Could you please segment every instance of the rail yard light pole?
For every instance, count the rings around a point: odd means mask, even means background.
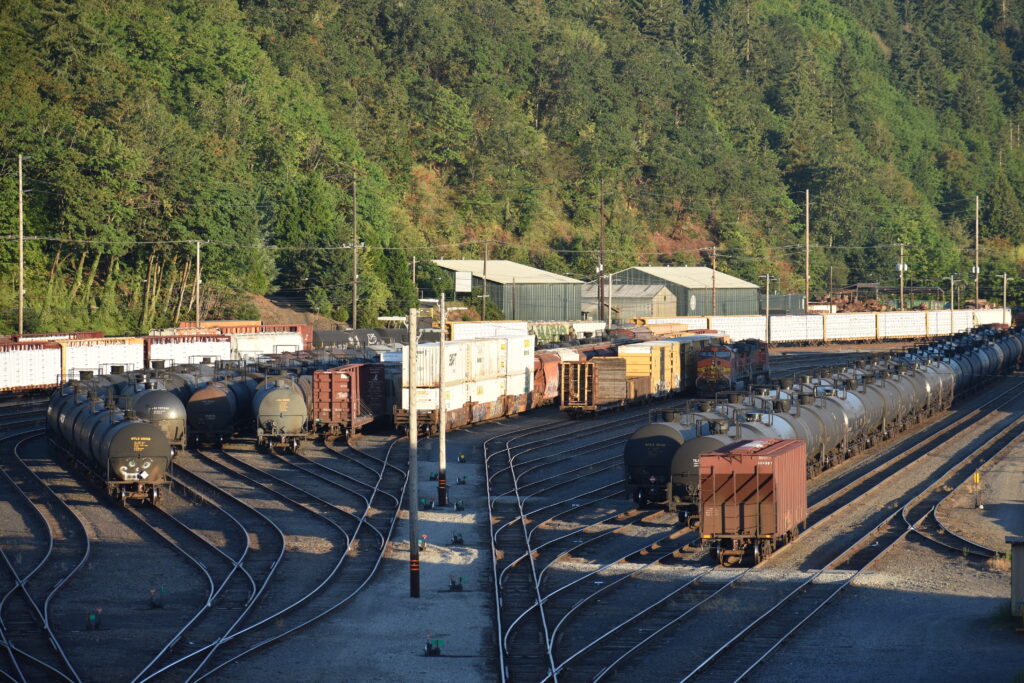
[[[408,466],[409,478],[408,504],[409,508],[410,596],[414,598],[420,598],[420,571],[418,525],[418,468],[417,464],[418,452],[418,427],[416,399],[416,377],[418,308],[411,308],[409,314],[409,341],[408,414],[409,462]]]
[[[19,335],[24,333],[23,323],[24,321],[24,295],[25,291],[24,282],[24,220],[23,197],[23,155],[18,154],[18,212],[19,246],[19,274],[18,297],[18,331]]]

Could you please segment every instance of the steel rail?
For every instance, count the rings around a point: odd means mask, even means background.
[[[65,670],[61,671],[17,648],[12,642],[4,629],[3,642],[20,677],[24,680],[24,675],[16,661],[17,654],[30,658],[37,666],[41,666],[64,680],[81,681],[81,677],[71,662],[59,639],[51,622],[49,607],[54,597],[88,560],[91,554],[91,543],[84,523],[75,511],[26,464],[19,454],[19,449],[29,441],[41,437],[45,430],[38,428],[24,432],[3,436],[4,440],[19,439],[12,451],[13,460],[17,461],[35,486],[39,487],[43,497],[50,502],[49,506],[43,499],[37,502],[9,475],[5,468],[0,469],[47,529],[47,549],[45,555],[26,576],[20,577],[4,552],[4,559],[16,581],[15,589],[21,592],[38,618],[51,646],[56,652]],[[39,510],[40,506],[46,507],[56,521],[60,515],[73,523],[81,537],[84,546],[81,559],[50,587],[43,600],[42,609],[29,591],[28,584],[52,558],[55,549],[53,531],[47,519]],[[0,610],[11,594],[8,593],[0,605]]]
[[[345,605],[363,590],[376,575],[386,553],[387,544],[393,535],[399,517],[400,503],[406,491],[408,482],[408,472],[402,470],[390,462],[394,448],[401,441],[397,439],[390,442],[378,476],[375,491],[399,501],[387,524],[387,532],[384,536],[385,540],[374,557],[373,564],[363,580],[340,601],[324,609],[303,621],[292,626],[283,632],[259,642],[233,657],[222,662],[205,673],[198,680],[202,680],[230,664],[249,654],[281,640],[314,623]],[[398,473],[402,478],[399,495],[397,497],[382,491],[385,473]],[[372,526],[370,519],[370,507],[360,517],[360,526]],[[353,447],[357,452],[366,453]],[[371,505],[375,496],[371,496]]]
[[[995,455],[981,456],[987,449],[994,448],[1011,433],[1017,432],[1008,443],[998,447],[999,452],[1022,437],[1021,428],[1024,424],[1024,417],[1016,419],[987,440],[981,447],[970,449],[961,457],[943,467],[924,484],[919,484],[921,490],[907,498],[900,506],[866,534],[848,547],[822,569],[815,572],[792,591],[745,627],[702,662],[681,680],[688,681],[705,671],[727,651],[733,648],[756,627],[764,622],[827,571],[839,568],[845,563],[851,561],[856,552],[861,551],[869,540],[876,539],[881,529],[899,519],[905,528],[902,532],[887,544],[879,546],[879,550],[850,576],[840,581],[835,589],[830,592],[808,613],[764,651],[736,680],[741,680],[760,664],[798,629],[806,623],[865,570],[871,566],[932,513],[934,504],[914,522],[907,517],[912,507],[918,504],[959,471],[978,460],[986,461]],[[905,471],[905,469],[886,477],[883,483]],[[911,463],[911,467],[924,460],[920,458]]]

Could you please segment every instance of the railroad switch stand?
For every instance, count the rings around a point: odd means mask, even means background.
[[[430,510],[434,508],[435,504],[434,500],[424,497],[420,498],[421,508],[424,510]]]
[[[464,503],[462,499],[458,499],[455,504],[455,507],[457,511],[464,511],[465,507]]]
[[[463,534],[459,532],[454,532],[454,530],[451,534],[451,538],[450,545],[464,545]]]
[[[462,475],[457,477],[457,485],[465,485],[467,481],[466,475]]]
[[[465,463],[466,462],[466,458],[465,454],[460,453],[457,458],[457,462],[461,463]]]
[[[436,471],[432,471],[429,476],[429,480],[432,481],[438,481],[438,474]]]
[[[450,576],[449,585],[449,592],[462,592],[464,589],[464,577],[459,577],[457,581],[454,576]]]
[[[425,656],[432,657],[441,656],[441,646],[445,642],[441,640],[434,640],[432,641],[428,640],[425,645],[424,652]]]

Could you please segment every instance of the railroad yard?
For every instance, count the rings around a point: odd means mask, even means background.
[[[114,505],[106,491],[51,448],[44,431],[46,403],[42,398],[7,399],[0,414],[0,527],[3,591],[0,615],[5,645],[14,650],[0,665],[8,680],[380,680],[738,680],[929,680],[971,677],[1007,681],[1024,671],[1024,651],[1009,614],[1009,564],[992,554],[1003,535],[1023,535],[1020,484],[1024,463],[1024,374],[988,378],[951,407],[807,481],[807,529],[758,565],[722,566],[678,516],[654,505],[638,507],[624,492],[623,447],[653,413],[681,404],[676,397],[573,421],[553,406],[455,431],[448,435],[450,499],[461,507],[435,508],[436,438],[421,439],[419,468],[422,598],[409,598],[406,441],[387,429],[372,428],[349,443],[333,434],[306,441],[297,449],[258,446],[250,435],[178,451],[161,504]],[[779,378],[852,362],[902,345],[870,345],[772,349],[771,375]],[[971,488],[973,472],[980,471],[983,485]],[[425,656],[426,644],[438,647],[437,656]]]

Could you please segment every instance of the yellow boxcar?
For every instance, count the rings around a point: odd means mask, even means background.
[[[627,377],[646,377],[650,379],[652,396],[661,396],[668,392],[664,386],[662,364],[664,354],[661,348],[648,343],[642,344],[630,344],[618,347],[618,357],[626,359],[626,369]]]
[[[663,340],[650,343],[654,346],[662,347],[662,379],[668,393],[677,393],[683,390],[683,381],[681,354],[682,343],[675,340]]]

